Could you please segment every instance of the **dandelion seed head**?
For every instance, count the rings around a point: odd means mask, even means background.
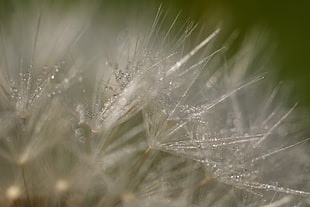
[[[220,29],[200,33],[208,33],[202,38],[195,36],[197,25],[189,21],[179,23],[179,13],[173,20],[159,8],[154,18],[146,24],[146,18],[133,19],[129,16],[119,22],[116,14],[110,14],[109,7],[102,13],[84,4],[68,5],[68,10],[60,9],[58,3],[53,4],[47,1],[44,5],[29,4],[29,8],[16,5],[16,12],[1,29],[1,41],[0,88],[0,163],[6,170],[0,172],[0,182],[11,187],[2,189],[8,200],[15,200],[26,206],[36,206],[39,201],[41,206],[52,206],[56,204],[67,206],[257,206],[265,205],[270,206],[297,204],[301,198],[307,201],[310,186],[304,182],[307,178],[309,156],[304,149],[308,142],[300,128],[305,124],[299,122],[297,105],[285,106],[288,91],[272,84],[272,78],[264,73],[250,75],[252,68],[266,63],[256,59],[263,48],[258,33],[250,34],[234,55],[226,55],[229,42],[219,46],[214,41],[221,36]]]

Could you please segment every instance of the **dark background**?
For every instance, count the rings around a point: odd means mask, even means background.
[[[278,76],[279,80],[283,80],[294,84],[293,92],[301,105],[310,106],[310,17],[310,0],[301,0],[291,1],[285,0],[281,1],[275,0],[195,0],[191,1],[187,0],[169,0],[164,3],[168,7],[174,7],[199,22],[205,21],[209,15],[215,15],[219,20],[229,21],[232,26],[244,31],[255,26],[261,26],[271,32],[271,40],[276,46],[275,57],[278,61]]]

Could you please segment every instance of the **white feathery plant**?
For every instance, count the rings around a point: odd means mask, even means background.
[[[136,24],[120,36],[117,21],[110,12],[105,18],[93,13],[94,9],[84,4],[69,5],[64,9],[55,1],[34,1],[24,5],[12,4],[12,13],[1,20],[0,81],[0,206],[19,207],[57,206],[61,207],[172,206],[305,206],[310,205],[310,188],[309,138],[305,138],[306,124],[296,106],[286,107],[287,92],[281,85],[273,86],[270,74],[252,75],[248,69],[266,67],[265,56],[261,57],[264,39],[252,34],[234,55],[225,55],[229,44],[216,48],[215,41],[220,32],[219,28],[196,44],[193,40],[196,25],[189,23],[178,26],[178,16],[169,23],[159,8],[151,27]],[[171,24],[165,29],[164,24]]]

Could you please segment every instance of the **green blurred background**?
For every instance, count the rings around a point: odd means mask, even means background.
[[[293,83],[294,87],[293,92],[301,105],[305,105],[310,106],[310,29],[310,0],[300,0],[292,1],[284,0],[280,1],[274,0],[212,0],[167,0],[163,3],[169,7],[173,7],[189,16],[196,21],[203,22],[210,16],[215,16],[220,21],[228,21],[232,26],[244,31],[255,26],[261,26],[271,32],[271,39],[276,46],[275,58],[278,60],[279,66],[277,70],[279,70],[279,80],[285,80]]]

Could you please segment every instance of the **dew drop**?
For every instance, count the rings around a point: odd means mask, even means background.
[[[127,99],[123,97],[124,98],[120,98],[119,102],[121,105],[125,105],[127,103]]]
[[[80,138],[86,138],[90,136],[91,134],[91,127],[88,125],[84,123],[80,124],[79,124],[74,131],[76,136]]]
[[[81,143],[85,143],[86,141],[87,140],[83,137],[80,137],[79,140]]]
[[[76,129],[75,128],[75,133],[77,136],[81,136],[82,134],[82,132],[80,128]]]

